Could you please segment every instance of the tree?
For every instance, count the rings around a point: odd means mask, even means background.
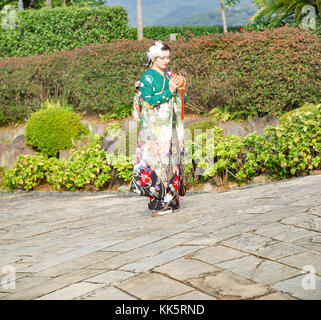
[[[227,33],[227,27],[225,13],[223,0],[220,0],[220,7],[222,18],[223,28],[223,32],[226,33]]]
[[[19,1],[7,0],[2,0],[0,6],[0,10],[2,10],[4,6],[5,7],[6,5],[10,5],[14,7],[17,7],[17,2]]]
[[[239,2],[239,0],[220,0],[220,6],[222,18],[223,28],[223,32],[226,33],[227,33],[227,26],[226,22],[225,11],[224,6],[228,7],[229,5],[232,6]]]
[[[143,38],[143,25],[142,8],[142,0],[137,0],[137,36],[138,40],[142,40]]]
[[[316,10],[316,14],[320,14],[318,15],[321,16],[321,0],[253,0],[253,3],[257,5],[260,8],[257,12],[251,19],[253,22],[268,21],[270,26],[279,26],[283,20],[293,15],[296,20],[300,19],[302,10],[305,5],[309,5],[313,6]]]
[[[24,9],[34,8],[36,4],[36,0],[22,0]]]

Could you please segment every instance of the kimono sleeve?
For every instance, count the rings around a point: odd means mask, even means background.
[[[163,91],[159,93],[155,93],[155,87],[154,87],[150,76],[146,75],[141,78],[140,84],[141,82],[140,89],[142,97],[148,104],[152,106],[156,106],[166,102],[170,100],[173,96],[171,91],[168,89]]]

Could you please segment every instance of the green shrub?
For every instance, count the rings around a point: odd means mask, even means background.
[[[312,111],[318,108],[318,105],[308,104],[290,111],[284,114],[280,117],[278,121],[279,125],[281,125],[285,124],[285,122],[294,117],[299,113],[303,112],[307,112]]]
[[[41,154],[32,156],[28,155],[20,155],[12,168],[5,170],[4,178],[1,185],[10,190],[22,189],[27,191],[36,189],[39,185],[47,183],[51,185],[54,190],[67,190],[71,191],[80,190],[87,186],[94,186],[98,190],[108,187],[113,174],[116,173],[120,181],[130,181],[132,177],[132,173],[134,164],[134,157],[109,155],[104,151],[100,149],[100,137],[94,136],[88,149],[75,151],[71,159],[67,161],[55,158],[48,158]]]
[[[199,121],[188,126],[189,129],[192,130],[198,129],[204,131],[205,133],[206,129],[210,129],[214,127],[216,123],[214,121],[208,120],[210,121]]]
[[[104,115],[99,115],[102,120],[106,121],[114,119],[122,119],[127,117],[131,115],[132,113],[133,108],[132,104],[124,104],[117,106],[110,112]]]
[[[98,141],[94,141],[87,150],[80,151],[76,151],[70,160],[71,161],[60,161],[57,166],[52,167],[47,171],[46,176],[48,183],[52,185],[54,189],[58,190],[62,188],[72,191],[83,188],[84,186],[92,184],[98,189],[105,187],[110,179],[110,172],[111,168],[108,161],[106,153],[100,149],[100,145]]]
[[[79,115],[74,112],[70,109],[63,106],[58,102],[57,104],[49,102],[42,108],[31,116],[26,123],[25,132],[26,143],[37,150],[49,156],[56,156],[60,150],[71,148],[73,147],[73,143],[83,134],[87,134],[89,131],[87,127],[81,123]]]
[[[104,135],[106,136],[108,135],[113,137],[117,137],[121,135],[122,131],[122,126],[117,122],[114,123],[105,128]]]
[[[4,124],[15,124],[19,122],[19,121],[23,121],[33,112],[33,108],[31,106],[27,106],[26,104],[22,105],[18,105],[13,103],[10,105],[2,105],[0,108],[0,126]]]
[[[81,7],[77,6],[66,7],[44,8],[36,10],[24,10],[17,12],[18,19],[18,23],[16,28],[12,30],[2,28],[0,34],[0,57],[28,56],[50,52],[78,48],[95,43],[103,43],[129,36],[127,23],[128,19],[126,10],[122,7],[118,6],[100,6],[96,7],[86,6]],[[4,18],[4,14],[0,12],[0,20]]]
[[[206,133],[207,130],[210,129],[216,128],[216,124],[215,121],[208,120],[206,121],[199,121],[195,123],[194,123],[187,127],[187,130],[189,130],[189,134],[191,134],[191,137],[194,142],[195,137],[195,133],[197,135],[200,133]],[[185,131],[186,133],[186,130]]]
[[[2,184],[2,180],[5,173],[5,168],[1,166],[0,167],[0,188]]]
[[[254,132],[244,137],[231,135],[222,136],[222,128],[212,127],[215,135],[206,139],[205,133],[199,135],[193,140],[187,140],[185,144],[185,169],[188,179],[187,184],[196,181],[212,180],[224,186],[228,181],[234,181],[241,185],[251,182],[254,177],[263,173],[275,180],[288,178],[309,173],[316,169],[321,170],[321,105],[317,105],[309,110],[298,111],[286,119],[283,124],[275,127],[267,127],[264,137]],[[83,188],[87,185],[94,185],[98,190],[105,187],[116,178],[123,181],[131,181],[135,155],[112,154],[108,156],[100,147],[100,137],[94,137],[89,148],[84,151],[76,151],[70,162],[54,158],[47,158],[40,154],[33,156],[19,156],[18,160],[11,170],[5,170],[2,185],[11,190],[17,189],[32,190],[42,183],[49,183],[55,189],[75,190]],[[196,169],[204,169],[202,176],[196,174]]]
[[[20,189],[29,191],[34,189],[35,187],[43,182],[45,178],[45,173],[49,165],[53,160],[55,158],[46,159],[42,154],[38,154],[34,156],[26,155],[19,155],[16,162],[12,168],[5,171],[5,174],[2,182],[3,186],[11,190]]]
[[[267,127],[265,136],[260,136],[254,132],[242,138],[237,136],[220,136],[219,131],[215,132],[214,139],[207,143],[213,148],[209,154],[214,154],[214,164],[204,153],[200,147],[193,154],[193,163],[200,168],[204,168],[204,178],[209,179],[214,177],[218,177],[222,183],[226,183],[228,178],[240,184],[249,183],[255,176],[265,173],[273,179],[284,179],[293,176],[297,176],[321,168],[321,104],[313,106],[305,106],[297,110],[283,120],[281,124],[275,127]],[[205,138],[205,134],[197,136],[196,141]],[[191,144],[187,141],[187,151]]]
[[[320,63],[321,59],[321,39],[312,33],[300,29],[285,26],[277,29],[251,32],[233,33],[195,37],[188,41],[171,42],[172,56],[170,70],[179,71],[186,75],[188,100],[185,109],[194,112],[207,113],[215,107],[230,114],[230,119],[246,119],[253,116],[261,117],[271,115],[278,115],[296,108],[305,102],[318,103],[321,99]],[[17,106],[28,106],[32,110],[44,100],[51,97],[63,99],[74,106],[74,111],[101,114],[108,114],[118,106],[127,105],[129,110],[135,94],[134,84],[146,69],[146,51],[153,42],[152,40],[134,41],[125,40],[92,47],[59,52],[48,55],[20,58],[0,59],[0,105],[5,108],[13,104]],[[7,115],[5,120],[0,118],[0,123],[9,120]]]
[[[228,112],[223,111],[219,108],[215,107],[217,108],[213,108],[208,114],[208,115],[212,115],[212,120],[221,122],[225,122],[230,118],[231,114]]]
[[[273,159],[278,164],[273,166],[273,174],[281,178],[285,178],[293,175],[302,173],[302,171],[308,171],[320,168],[321,160],[321,104],[320,104],[307,110],[299,110],[285,120],[282,125],[274,127],[268,127],[266,130],[267,139],[271,142],[271,157],[277,157],[277,160]]]

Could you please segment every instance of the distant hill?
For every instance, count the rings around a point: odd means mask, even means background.
[[[232,7],[225,11],[227,26],[237,26],[252,23],[250,19],[255,13],[257,11],[257,7],[253,5],[249,5],[238,8],[234,8]],[[217,10],[193,14],[177,22],[177,25],[203,25],[207,26],[214,25],[222,25],[222,18],[220,10]]]
[[[142,0],[143,12],[143,25],[146,26],[161,25],[165,26],[172,25],[181,25],[184,21],[185,18],[191,18],[197,24],[196,22],[199,18],[192,17],[196,14],[204,14],[206,13],[210,15],[214,12],[219,11],[220,8],[218,0],[150,0]],[[129,25],[135,27],[137,23],[136,18],[136,0],[106,0],[107,5],[118,5],[122,6],[127,10],[129,18]],[[258,10],[256,6],[252,4],[252,0],[240,0],[240,3],[233,8],[241,8],[245,6],[251,5],[256,8],[255,12]],[[239,18],[233,18],[233,19],[233,25],[240,24],[237,19],[245,19],[249,23],[250,15],[246,18],[239,14]],[[227,22],[230,26],[232,19],[227,19]],[[217,18],[218,23],[210,23],[213,24],[222,24]],[[202,19],[207,22],[204,16]],[[210,17],[207,21],[211,21]],[[246,14],[244,11],[243,15]]]

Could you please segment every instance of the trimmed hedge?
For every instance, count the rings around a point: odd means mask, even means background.
[[[28,56],[37,54],[83,47],[92,43],[98,43],[109,42],[129,36],[128,19],[127,12],[123,7],[117,6],[100,6],[95,8],[88,6],[81,7],[77,6],[67,7],[44,8],[37,10],[24,10],[17,12],[17,27],[13,30],[1,28],[0,37],[0,57]],[[4,14],[0,12],[0,20],[4,18]]]
[[[170,69],[186,76],[188,100],[185,110],[194,112],[205,113],[216,107],[230,114],[230,119],[244,119],[254,116],[278,115],[296,108],[305,103],[318,103],[321,99],[321,39],[309,31],[286,26],[269,30],[239,33],[217,34],[193,38],[189,41],[179,41],[171,43],[172,57]],[[124,40],[102,45],[91,45],[84,48],[45,55],[20,58],[0,59],[0,124],[7,122],[12,112],[11,106],[21,106],[22,109],[36,111],[40,103],[48,98],[62,98],[74,107],[74,111],[93,113],[106,113],[121,105],[131,104],[135,93],[134,84],[146,69],[146,51],[153,41],[149,40],[137,41]]]

